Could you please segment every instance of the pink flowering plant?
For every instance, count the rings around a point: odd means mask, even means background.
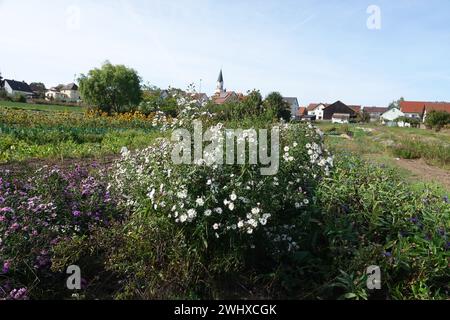
[[[57,282],[59,288],[64,276],[54,274],[50,271],[53,247],[59,243],[76,235],[88,234],[93,227],[100,226],[107,226],[118,214],[114,202],[106,189],[106,184],[100,172],[94,166],[90,168],[77,167],[72,170],[61,170],[57,168],[45,168],[28,178],[18,179],[11,174],[3,173],[0,179],[0,265],[0,299],[23,299],[27,297],[30,284],[42,291],[52,287],[53,283]],[[36,297],[40,294],[35,292]]]

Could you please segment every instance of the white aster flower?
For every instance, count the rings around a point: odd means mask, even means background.
[[[197,198],[196,203],[198,206],[203,206],[204,204],[204,199],[202,198]]]

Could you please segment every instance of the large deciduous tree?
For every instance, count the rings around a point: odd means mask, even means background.
[[[85,103],[104,112],[110,113],[120,113],[128,111],[140,104],[142,98],[141,83],[141,79],[136,71],[123,65],[113,65],[109,62],[105,62],[101,68],[92,70],[86,75],[81,75],[79,80],[81,97]]]

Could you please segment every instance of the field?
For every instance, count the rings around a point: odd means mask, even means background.
[[[393,128],[375,125],[362,125],[358,124],[348,125],[333,125],[329,123],[319,123],[318,126],[325,132],[327,145],[335,152],[352,152],[371,162],[383,164],[394,168],[401,173],[405,180],[414,183],[419,187],[425,183],[430,183],[438,185],[448,191],[450,190],[450,130],[436,131],[411,128]]]
[[[55,299],[356,299],[448,299],[450,278],[448,269],[450,213],[446,175],[449,168],[449,133],[355,125],[346,127],[319,123],[321,130],[304,124],[281,124],[265,115],[237,116],[222,123],[212,114],[187,100],[179,103],[180,112],[175,120],[158,113],[145,116],[139,113],[108,115],[50,106],[8,105],[0,108],[0,300]],[[210,153],[205,154],[205,161],[190,165],[176,165],[172,157],[173,143],[168,140],[172,129],[193,129],[193,119],[202,120],[217,137],[223,128],[279,128],[281,157],[278,172],[271,176],[260,175],[263,164],[205,165]],[[367,287],[367,267],[376,265],[383,271],[383,288],[377,292]],[[83,275],[75,295],[66,287],[67,267],[78,265]]]
[[[62,112],[73,112],[80,113],[84,112],[84,107],[68,106],[51,105],[39,104],[35,104],[25,103],[6,101],[0,101],[0,108],[5,109],[23,110],[38,111]]]
[[[0,163],[9,164],[17,162],[43,160],[60,161],[66,159],[97,157],[118,154],[122,147],[136,148],[148,145],[159,133],[155,128],[157,123],[152,119],[139,114],[127,114],[114,117],[90,114],[79,109],[73,109],[69,107],[61,107],[51,111],[46,110],[55,106],[27,106],[17,106],[0,107],[0,131],[2,136],[0,140]]]

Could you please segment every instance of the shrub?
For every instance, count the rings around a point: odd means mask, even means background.
[[[427,115],[425,123],[427,127],[433,129],[433,128],[437,131],[439,131],[446,126],[450,124],[450,113],[445,111],[432,111]]]
[[[27,102],[27,98],[24,95],[20,94],[15,94],[12,99],[13,102],[25,103]]]

